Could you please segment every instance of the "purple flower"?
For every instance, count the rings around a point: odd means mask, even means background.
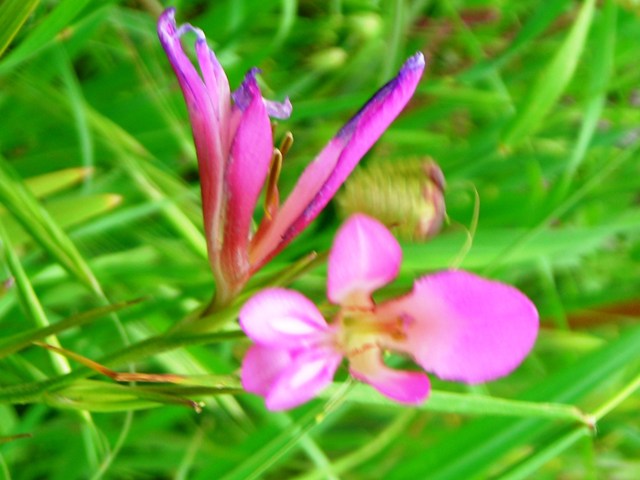
[[[314,304],[301,294],[291,290],[276,288],[266,289],[252,297],[240,311],[240,326],[255,343],[244,358],[241,375],[244,388],[248,391],[265,397],[267,408],[277,410],[292,408],[309,400],[330,383],[343,357],[348,358],[351,376],[371,385],[384,395],[400,403],[417,404],[425,400],[430,390],[429,378],[422,372],[391,369],[383,361],[384,351],[390,351],[406,355],[421,367],[443,379],[475,384],[485,382],[506,375],[518,366],[532,348],[538,332],[538,315],[535,307],[527,297],[515,288],[462,271],[445,271],[417,278],[411,293],[379,304],[373,303],[372,292],[395,279],[400,266],[402,253],[398,242],[380,222],[361,214],[351,216],[337,233],[330,253],[328,265],[328,299],[340,308],[333,323],[328,324]]]
[[[256,81],[257,68],[250,70],[239,88],[231,94],[226,74],[212,51],[207,45],[204,33],[199,29],[187,24],[177,27],[174,19],[175,9],[167,9],[158,21],[159,38],[179,81],[188,108],[199,165],[204,218],[210,263],[216,279],[218,304],[224,304],[234,298],[251,276],[282,249],[320,213],[362,157],[371,147],[405,106],[415,90],[425,65],[423,56],[419,53],[408,59],[396,77],[380,89],[369,101],[333,138],[305,170],[289,196],[281,206],[272,205],[254,236],[251,230],[253,212],[270,169],[274,152],[272,133],[269,117],[286,118],[292,113],[289,101],[278,103],[265,100]],[[196,33],[195,50],[201,74],[185,54],[179,38],[187,31]]]

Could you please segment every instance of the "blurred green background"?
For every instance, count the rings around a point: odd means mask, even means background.
[[[0,479],[249,479],[462,479],[489,478],[640,479],[640,215],[640,67],[640,6],[637,1],[349,0],[88,1],[4,0],[0,5],[0,396]],[[430,156],[442,167],[447,183],[447,222],[439,236],[427,242],[405,241],[402,275],[385,293],[407,290],[420,273],[457,265],[516,285],[536,301],[543,325],[534,353],[511,377],[473,388],[433,380],[436,393],[423,407],[412,409],[385,403],[370,387],[346,384],[290,413],[267,413],[259,397],[229,394],[247,341],[208,334],[150,348],[140,341],[157,336],[211,298],[213,287],[202,230],[196,158],[182,95],[156,35],[156,18],[168,6],[178,7],[177,20],[202,27],[234,86],[253,65],[262,68],[261,85],[266,98],[293,101],[293,117],[277,126],[277,139],[290,129],[296,140],[284,163],[280,189],[287,193],[306,164],[375,90],[392,77],[407,56],[422,50],[429,66],[410,105],[356,169],[356,189],[379,189],[357,179],[357,172],[381,163],[392,172],[396,166]],[[202,381],[178,386],[117,384],[80,366],[78,362],[29,344],[53,332],[64,348],[117,369],[192,375]],[[262,273],[258,281],[311,251],[326,252],[340,220],[340,210],[331,204],[318,220]],[[323,302],[325,271],[318,267],[297,278],[295,287]],[[204,402],[198,415],[186,399]]]

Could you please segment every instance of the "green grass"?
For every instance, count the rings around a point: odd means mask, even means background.
[[[291,119],[278,124],[278,136],[293,130],[296,142],[285,160],[279,187],[287,193],[304,167],[350,115],[418,49],[428,55],[429,67],[409,107],[361,163],[415,161],[416,157],[433,157],[446,175],[448,223],[438,237],[423,243],[403,241],[404,261],[400,277],[382,295],[406,291],[419,274],[456,265],[516,285],[532,298],[540,310],[543,328],[533,353],[512,376],[474,388],[434,380],[433,398],[418,409],[388,403],[368,386],[345,380],[344,374],[318,399],[288,413],[267,413],[260,398],[240,393],[236,374],[247,343],[234,325],[237,307],[176,328],[181,319],[193,317],[210,302],[214,287],[203,234],[195,154],[181,92],[155,34],[155,20],[168,1],[13,1],[0,4],[0,428],[0,479],[208,479],[287,478],[304,479],[551,479],[640,478],[640,422],[640,213],[640,71],[637,67],[640,19],[635,1],[477,2],[446,0],[215,1],[175,0],[179,21],[189,21],[205,30],[234,87],[252,65],[262,68],[261,85],[268,99],[291,98],[295,109]],[[321,303],[325,297],[325,256],[306,257],[311,251],[326,252],[341,220],[338,208],[330,206],[314,224],[251,282],[248,292],[270,282],[289,283]],[[42,340],[120,371],[186,375],[180,383],[116,383],[76,361],[32,344]]]

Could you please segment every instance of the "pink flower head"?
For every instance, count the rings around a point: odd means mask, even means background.
[[[392,369],[384,364],[383,355],[386,350],[404,354],[420,366],[441,378],[473,384],[485,382],[506,375],[518,366],[532,348],[538,332],[538,315],[535,307],[527,297],[515,288],[462,271],[446,271],[421,277],[415,282],[412,293],[378,304],[373,303],[372,293],[395,278],[399,270],[402,253],[398,242],[380,222],[361,214],[351,216],[337,233],[330,253],[328,265],[328,299],[341,307],[334,322],[328,325],[317,307],[299,292],[278,288],[266,289],[252,297],[240,311],[240,326],[255,343],[244,358],[241,375],[243,386],[248,391],[265,397],[267,407],[272,410],[288,409],[308,401],[330,383],[344,356],[348,359],[350,373],[357,379],[370,384],[385,396],[402,403],[417,404],[425,400],[430,390],[429,378],[422,372]]]
[[[161,16],[158,23],[159,38],[179,81],[188,108],[198,159],[205,226],[210,262],[216,279],[218,303],[226,303],[238,293],[250,277],[285,246],[320,213],[362,157],[371,147],[405,106],[415,90],[425,65],[421,52],[408,59],[396,77],[380,89],[325,147],[303,173],[290,195],[280,208],[273,208],[253,236],[251,229],[253,212],[270,169],[274,151],[270,117],[284,119],[291,114],[291,105],[287,99],[282,104],[263,99],[256,79],[257,69],[250,70],[239,88],[231,94],[226,75],[214,53],[207,45],[204,32],[188,24],[177,27],[174,19],[175,9],[169,8]],[[185,54],[179,37],[189,31],[196,34],[195,49],[200,73]]]

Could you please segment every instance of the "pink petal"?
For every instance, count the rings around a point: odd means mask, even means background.
[[[442,379],[460,381],[468,383],[482,383],[508,374],[522,362],[534,345],[538,330],[538,315],[535,306],[524,294],[509,285],[485,279],[464,271],[447,271],[417,279],[413,292],[403,298],[378,306],[378,316],[405,318],[408,324],[406,341],[393,347],[403,348],[414,356],[415,360],[424,368],[435,373]]]
[[[401,246],[383,224],[363,214],[355,214],[346,221],[337,233],[329,256],[328,267],[328,297],[333,303],[343,305],[369,303],[369,299],[373,291],[389,282],[395,278],[399,270],[402,256]]]
[[[425,374],[420,372],[402,371],[391,369],[382,362],[380,349],[370,348],[349,357],[350,372],[356,379],[370,384],[382,394],[395,401],[407,404],[420,404],[428,397],[430,390],[430,383],[428,378]]]
[[[241,379],[243,387],[247,392],[257,394],[262,396],[266,396],[276,379],[291,363],[293,355],[289,350],[273,348],[260,345],[253,345],[247,352],[243,360],[241,372]]]
[[[217,249],[216,242],[222,199],[222,184],[226,154],[223,145],[229,142],[225,137],[226,127],[221,127],[220,106],[229,97],[228,84],[225,91],[221,75],[215,70],[221,70],[220,66],[210,57],[201,67],[206,76],[207,83],[213,83],[212,77],[220,77],[216,88],[206,86],[190,59],[185,54],[180,41],[181,34],[190,30],[196,32],[200,38],[196,41],[199,59],[207,60],[203,50],[204,35],[198,30],[186,24],[177,30],[175,20],[175,9],[169,8],[163,12],[158,22],[158,32],[159,38],[180,84],[188,110],[197,154],[201,185],[205,229],[208,242],[210,260],[216,277],[221,277],[217,265]],[[221,93],[222,98],[211,96]]]
[[[424,69],[424,56],[418,52],[406,62],[397,76],[378,91],[365,105],[336,135],[303,173],[293,190],[272,222],[265,224],[264,231],[259,231],[251,256],[252,269],[255,271],[276,254],[313,220],[327,204],[350,173],[364,155],[384,132],[405,106],[413,94]]]
[[[198,34],[203,35],[200,31],[187,24],[183,26],[178,30],[175,21],[175,8],[168,8],[163,12],[158,21],[157,32],[161,43],[174,70],[187,102],[187,106],[196,108],[203,107],[202,103],[209,100],[209,96],[201,77],[189,58],[185,54],[180,41],[180,37],[187,31],[193,31]],[[207,108],[213,107],[210,103]]]
[[[282,371],[266,396],[266,405],[268,409],[273,411],[289,409],[295,407],[308,401],[332,382],[333,377],[343,358],[340,354],[330,349],[310,349],[295,355],[291,362],[290,366]]]
[[[198,35],[195,48],[201,72],[217,118],[219,123],[222,127],[222,136],[225,140],[229,137],[228,124],[231,104],[229,83],[225,72],[216,57],[214,52],[208,47],[204,33],[200,29],[194,29]],[[229,144],[223,146],[224,151],[228,150]]]
[[[308,348],[330,337],[329,327],[322,315],[314,304],[304,296],[296,291],[278,288],[270,288],[262,291],[253,296],[242,308],[239,315],[240,326],[249,337],[256,342],[267,346],[294,350]]]
[[[224,230],[224,240],[221,257],[222,267],[227,282],[233,285],[243,285],[248,277],[249,269],[248,247],[253,213],[259,196],[269,170],[273,152],[273,143],[271,125],[253,70],[247,74],[243,87],[251,98],[243,112],[232,143],[230,157],[226,166],[225,185],[226,206]]]

